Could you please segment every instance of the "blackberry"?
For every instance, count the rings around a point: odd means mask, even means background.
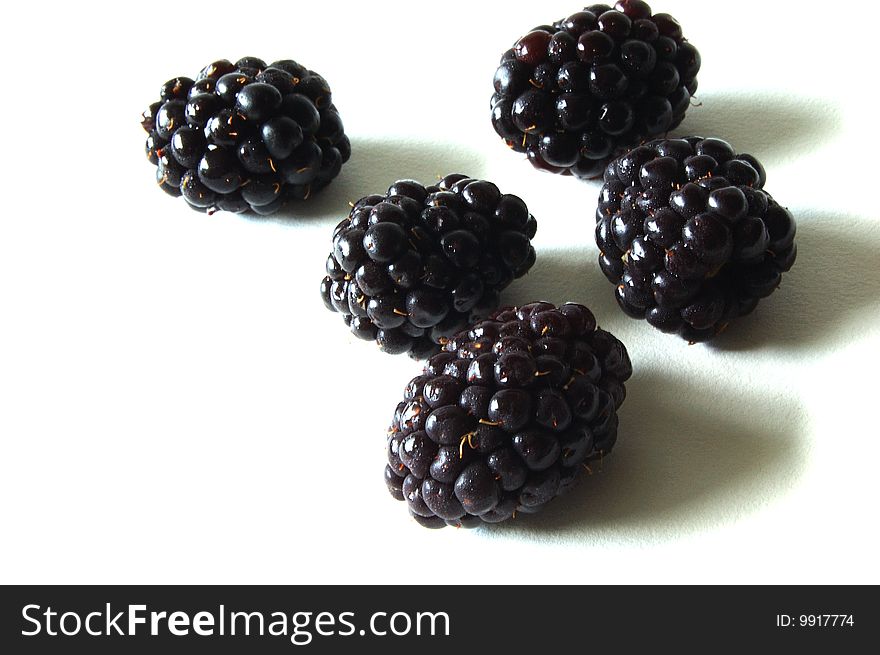
[[[349,217],[340,222],[334,233],[333,244],[320,290],[326,307],[342,313],[353,334],[366,340],[375,340],[387,353],[408,353],[419,360],[437,351],[439,341],[499,307],[501,290],[530,269],[535,260],[535,251],[530,242],[538,225],[525,204],[518,196],[502,194],[494,184],[453,173],[428,188],[412,180],[398,180],[382,195],[368,195],[353,204]]]
[[[782,274],[790,269],[796,259],[795,223],[789,211],[777,203],[763,188],[767,176],[761,164],[749,154],[736,154],[730,143],[714,138],[690,137],[682,139],[653,140],[632,150],[607,165],[596,215],[596,240],[600,250],[599,264],[606,277],[617,286],[616,297],[621,308],[631,317],[642,318],[664,332],[677,333],[692,343],[709,340],[722,331],[732,319],[753,312],[760,299],[769,295],[778,287]]]
[[[249,210],[262,215],[272,214],[288,201],[309,199],[334,179],[350,156],[351,147],[325,78],[289,59],[267,64],[259,58],[245,57],[234,63],[222,59],[206,66],[195,79],[179,76],[162,85],[159,97],[143,114],[142,125],[148,136],[145,147],[148,160],[156,166],[158,186],[173,196],[182,195],[191,207],[211,213],[217,210],[240,212]]]
[[[501,309],[445,342],[442,351],[429,359],[422,373],[407,384],[402,402],[397,405],[387,440],[386,482],[392,497],[406,502],[413,518],[426,527],[468,526],[505,521],[519,512],[533,513],[570,488],[589,462],[610,452],[617,438],[618,410],[625,397],[625,382],[633,372],[626,348],[612,334],[597,328],[593,314],[583,305],[538,302],[520,307]]]
[[[696,92],[701,59],[698,50],[683,37],[680,24],[669,14],[652,14],[650,7],[640,0],[620,0],[613,9],[607,5],[593,5],[549,26],[539,26],[518,40],[502,57],[494,77],[494,93],[491,102],[493,128],[515,152],[524,152],[537,169],[585,178],[599,177],[610,157],[677,126],[683,119],[692,95]]]

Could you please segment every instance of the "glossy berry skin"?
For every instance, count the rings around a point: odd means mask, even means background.
[[[538,27],[519,39],[503,56],[494,78],[494,92],[491,103],[493,127],[512,150],[526,154],[529,161],[540,170],[588,179],[600,177],[608,160],[634,146],[680,125],[697,87],[696,77],[701,65],[699,52],[683,37],[679,23],[667,14],[653,14],[646,2],[620,1],[613,8],[595,4],[549,26]]]
[[[426,527],[468,527],[505,521],[523,513],[533,514],[570,488],[592,461],[610,453],[617,439],[618,410],[625,397],[625,383],[633,371],[626,348],[611,334],[597,328],[593,314],[583,305],[538,302],[518,307],[504,307],[447,340],[441,352],[428,359],[422,374],[410,380],[396,409],[387,438],[385,480],[392,497],[405,502],[413,518]]]
[[[327,308],[342,313],[355,335],[366,340],[375,340],[386,353],[408,352],[413,358],[423,359],[436,352],[442,340],[499,307],[499,293],[515,279],[526,274],[536,260],[531,242],[538,225],[523,201],[515,195],[502,194],[493,183],[453,173],[428,188],[412,180],[395,181],[385,194],[362,197],[335,230],[320,293]]]
[[[245,57],[234,63],[222,59],[204,67],[195,80],[183,77],[172,78],[161,87],[159,99],[142,114],[142,125],[148,136],[145,146],[147,158],[157,169],[158,186],[173,196],[182,196],[192,208],[210,213],[220,210],[235,212],[251,211],[263,215],[272,214],[287,203],[306,201],[330,183],[350,156],[351,146],[324,78],[290,59],[267,64],[257,57]]]
[[[749,154],[737,154],[731,145],[721,139],[689,137],[650,141],[622,155],[607,166],[596,215],[596,241],[600,251],[599,264],[607,278],[616,285],[616,301],[627,315],[643,319],[664,332],[676,333],[692,343],[710,340],[725,329],[732,320],[754,310],[760,299],[770,295],[796,260],[795,223],[790,213],[762,189],[767,177],[762,165]]]

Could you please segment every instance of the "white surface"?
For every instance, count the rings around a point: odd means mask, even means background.
[[[487,120],[491,79],[499,54],[527,28],[577,11],[577,2],[485,3],[450,1],[443,3],[251,3],[211,2],[211,18],[126,4],[104,9],[19,3],[5,9],[2,179],[6,182],[0,236],[0,525],[0,582],[879,582],[877,558],[878,424],[876,403],[880,280],[873,135],[876,101],[866,97],[865,82],[875,79],[873,39],[860,31],[880,19],[874,3],[863,3],[842,23],[828,19],[829,4],[738,2],[721,11],[702,2],[656,0],[654,10],[674,13],[703,56],[698,106],[691,109],[681,131],[724,137],[764,161],[770,190],[799,220],[799,260],[778,291],[714,347],[691,346],[623,316],[597,266],[592,217],[600,185],[538,173],[500,143]],[[628,346],[636,369],[621,416],[619,445],[598,472],[540,516],[476,531],[424,531],[388,495],[382,480],[385,431],[404,385],[420,368],[406,357],[389,357],[350,336],[339,317],[324,310],[317,293],[333,225],[347,213],[347,203],[405,176],[426,180],[455,170],[486,178],[523,197],[539,221],[536,268],[504,294],[507,301],[585,301]],[[195,73],[212,59],[252,55],[271,59],[294,57],[328,78],[355,151],[340,177],[303,214],[257,219],[226,214],[204,217],[155,189],[138,116],[169,76]],[[419,575],[409,562],[457,562]]]

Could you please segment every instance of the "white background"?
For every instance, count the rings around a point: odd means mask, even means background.
[[[679,131],[718,136],[761,158],[768,172],[767,189],[799,219],[799,260],[776,293],[714,346],[690,345],[623,316],[596,264],[593,214],[600,185],[539,173],[501,143],[488,123],[491,80],[499,55],[525,30],[579,10],[576,2],[313,3],[215,2],[199,5],[122,3],[106,8],[16,2],[4,9],[2,135],[3,206],[0,215],[0,581],[5,582],[201,583],[380,582],[879,582],[877,557],[878,440],[877,396],[880,239],[877,200],[875,61],[875,3],[836,8],[834,3],[700,2],[657,0],[653,9],[675,14],[703,57],[698,100]],[[453,171],[484,177],[524,199],[539,220],[537,266],[505,293],[511,304],[537,300],[585,302],[628,345],[636,371],[622,410],[619,445],[598,472],[542,514],[475,531],[422,529],[388,493],[382,480],[386,428],[406,382],[420,367],[406,357],[390,357],[349,335],[339,316],[324,310],[317,291],[334,224],[347,213],[347,203],[405,176],[427,181]],[[336,182],[306,208],[264,220],[228,214],[201,215],[155,189],[153,168],[144,160],[139,116],[167,77],[195,74],[214,58],[296,58],[329,79],[355,153]]]

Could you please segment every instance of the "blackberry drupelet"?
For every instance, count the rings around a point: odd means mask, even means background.
[[[596,240],[600,250],[599,264],[607,278],[617,286],[616,295],[620,307],[631,317],[642,318],[664,332],[677,333],[692,343],[709,340],[725,329],[731,320],[754,311],[760,299],[769,295],[778,287],[782,274],[790,269],[796,259],[795,223],[790,213],[762,189],[767,176],[761,164],[749,154],[736,154],[731,145],[717,138],[690,137],[682,139],[654,140],[636,148],[607,165],[596,215]]]
[[[538,225],[522,200],[514,195],[502,194],[494,184],[455,173],[426,188],[413,180],[398,180],[382,195],[368,195],[353,205],[349,216],[337,225],[321,291],[325,306],[342,314],[353,333],[364,340],[374,340],[388,353],[407,353],[420,360],[439,350],[439,341],[494,310],[500,304],[500,291],[531,268],[536,256],[530,242]]]
[[[640,0],[620,0],[613,9],[607,5],[593,5],[551,25],[535,27],[504,53],[494,78],[494,91],[491,101],[493,127],[513,151],[526,153],[530,162],[538,169],[585,178],[599,177],[610,158],[647,139],[667,132],[681,122],[698,85],[696,78],[701,62],[698,50],[683,37],[681,26],[670,14],[652,14],[650,7]]]
[[[411,515],[424,527],[468,526],[505,521],[519,512],[534,513],[570,487],[590,462],[608,453],[616,443],[618,422],[617,411],[625,397],[625,382],[633,372],[626,348],[611,334],[597,328],[593,314],[583,305],[537,302],[517,308],[503,308],[445,342],[442,351],[429,359],[422,374],[412,379],[405,388],[403,401],[397,406],[387,440],[386,484],[392,496],[407,503]]]
[[[264,216],[275,212],[288,201],[309,199],[334,179],[349,158],[351,148],[325,78],[289,59],[268,64],[259,58],[245,57],[234,64],[224,59],[204,67],[195,80],[185,77],[173,78],[162,86],[159,99],[143,113],[142,126],[149,135],[145,145],[148,160],[157,167],[158,186],[173,196],[182,195],[190,206],[201,211],[253,211]]]

